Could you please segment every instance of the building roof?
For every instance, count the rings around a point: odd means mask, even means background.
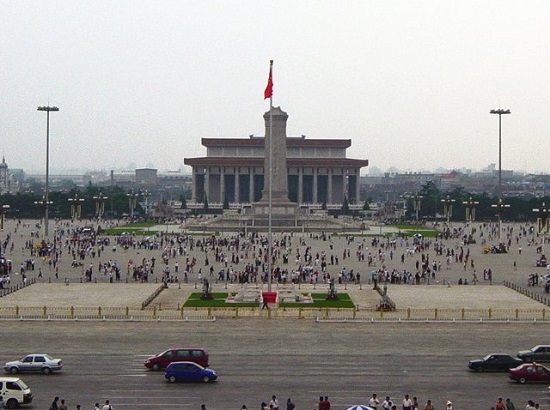
[[[307,139],[304,137],[287,137],[286,140],[287,147],[328,147],[349,148],[351,145],[351,139]],[[248,138],[201,138],[201,144],[206,147],[226,146],[231,147],[239,146],[262,147],[265,145],[265,137],[252,137]]]
[[[194,158],[184,158],[184,165],[195,166],[264,166],[264,157],[196,157]],[[368,159],[332,158],[287,158],[287,166],[311,166],[320,167],[325,166],[336,167],[340,166],[345,167],[363,167],[368,166]]]

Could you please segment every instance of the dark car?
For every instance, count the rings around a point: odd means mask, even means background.
[[[517,367],[509,370],[509,378],[522,384],[529,382],[550,382],[550,369],[542,365],[535,363],[525,363]]]
[[[538,345],[529,350],[523,351],[518,352],[517,357],[521,359],[525,362],[545,362],[550,361],[550,345]]]
[[[177,381],[188,382],[208,382],[216,380],[218,376],[214,370],[205,368],[193,362],[174,362],[169,364],[165,372],[165,378],[172,383]]]
[[[512,368],[522,365],[523,361],[517,358],[511,356],[507,354],[499,353],[493,353],[486,356],[480,360],[470,360],[468,364],[469,369],[477,372],[490,371],[507,371]]]
[[[209,359],[208,350],[201,348],[171,348],[155,356],[149,357],[144,364],[148,369],[156,370],[165,369],[170,363],[187,361],[196,363],[204,367],[209,367]]]

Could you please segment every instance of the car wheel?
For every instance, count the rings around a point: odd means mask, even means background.
[[[46,367],[47,368],[43,368],[42,372],[47,375],[51,373],[52,373],[51,369]]]
[[[19,403],[18,402],[16,399],[11,398],[6,402],[5,407],[9,409],[15,409],[17,408]]]
[[[176,382],[176,377],[174,376],[170,376],[168,380],[170,380],[168,381],[172,383]]]
[[[210,380],[209,376],[205,376],[207,375],[203,376],[203,382],[208,383]]]
[[[527,357],[523,360],[527,363],[531,363],[533,360],[531,357]]]
[[[10,373],[14,375],[18,373],[19,371],[17,367],[11,367],[9,371],[10,371]]]
[[[481,366],[477,368],[476,371],[479,372],[483,372],[484,370],[485,369]]]
[[[160,366],[157,364],[155,364],[152,366],[152,370],[157,371],[161,370],[160,369]]]
[[[521,384],[525,384],[526,383],[526,379],[524,377],[520,377],[522,378],[519,378],[518,382]]]

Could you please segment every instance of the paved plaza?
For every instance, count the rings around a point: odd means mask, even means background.
[[[535,273],[540,276],[547,273],[545,268],[535,267],[535,260],[541,256],[535,248],[542,245],[541,238],[527,232],[529,225],[506,225],[506,229],[511,229],[509,254],[483,254],[481,238],[477,237],[477,244],[464,245],[457,239],[439,240],[445,247],[469,253],[469,262],[465,265],[454,260],[447,266],[445,256],[435,256],[432,239],[430,249],[415,253],[407,252],[413,248],[412,240],[397,239],[394,250],[380,248],[372,243],[380,232],[387,233],[392,229],[377,226],[365,231],[369,236],[356,235],[351,238],[341,234],[322,239],[312,234],[293,234],[289,248],[289,264],[276,264],[290,270],[297,268],[296,255],[298,250],[303,256],[305,248],[310,246],[312,255],[323,252],[334,257],[334,264],[327,265],[327,271],[335,278],[342,269],[351,270],[361,275],[361,285],[354,283],[336,285],[338,292],[348,292],[359,309],[375,309],[381,298],[371,284],[370,273],[383,265],[390,271],[394,269],[401,271],[405,269],[414,273],[423,253],[442,267],[433,277],[416,285],[406,284],[388,284],[388,294],[399,309],[504,309],[541,310],[545,305],[501,285],[505,280],[527,287],[528,275]],[[34,257],[34,270],[27,271],[27,280],[35,279],[37,283],[0,298],[0,307],[19,306],[95,306],[140,308],[143,301],[161,285],[162,255],[167,246],[165,242],[163,247],[150,250],[106,246],[100,256],[87,255],[81,266],[71,267],[73,259],[65,245],[60,259],[58,279],[46,259]],[[149,306],[167,309],[178,309],[192,292],[200,291],[198,269],[205,278],[209,268],[205,263],[205,251],[187,249],[185,254],[170,259],[171,276],[178,277],[178,283],[171,283]],[[39,241],[40,232],[35,221],[22,221],[7,220],[5,228],[0,234],[3,241],[8,234],[14,245],[6,250],[6,257],[13,263],[12,284],[20,282],[21,276],[18,271],[21,264],[31,258],[29,249],[25,249],[25,242],[32,239],[35,243]],[[154,273],[147,283],[136,282],[126,274],[128,262],[154,258],[158,261]],[[214,266],[214,277],[210,278],[214,291],[227,291],[236,292],[246,285],[216,281],[217,273],[226,264],[215,261],[213,253],[209,251],[209,264]],[[97,265],[115,260],[122,270],[121,280],[110,283],[109,276],[97,273]],[[300,284],[300,292],[323,292],[328,290],[328,284],[320,282],[316,284]],[[488,245],[494,242],[494,226],[484,227],[476,223],[477,235],[482,231]],[[68,230],[89,224],[83,221],[74,224],[68,221],[51,222],[50,233],[56,226]],[[196,258],[196,264],[186,284],[182,276],[186,258]],[[157,228],[168,238],[174,237],[178,227],[162,225]],[[362,246],[364,254],[375,257],[370,267],[365,259],[360,261],[355,253]],[[250,253],[248,258],[241,258],[239,264],[228,264],[232,269],[239,270],[247,263],[254,262]],[[96,272],[91,283],[85,281],[84,271],[91,264]],[[545,297],[542,277],[537,286],[528,289]],[[491,268],[492,280],[484,280],[482,272]],[[267,285],[249,284],[245,286],[266,289]],[[469,281],[470,285],[458,285],[461,278]],[[180,266],[178,274],[173,271],[176,260]],[[474,272],[478,278],[477,285],[472,284]],[[231,257],[232,250],[228,247],[225,251]],[[275,234],[275,240],[281,238],[281,234]],[[283,285],[273,284],[274,290]]]

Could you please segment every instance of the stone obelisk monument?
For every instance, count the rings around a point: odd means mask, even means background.
[[[262,192],[262,196],[259,202],[254,204],[254,214],[261,219],[268,216],[269,208],[269,196],[270,178],[272,183],[271,202],[271,209],[274,226],[291,226],[295,225],[296,210],[296,204],[290,201],[288,197],[287,161],[286,134],[286,126],[288,114],[282,111],[280,107],[272,107],[271,112],[267,111],[264,115],[265,127],[264,150],[265,154],[264,165],[264,187]]]

